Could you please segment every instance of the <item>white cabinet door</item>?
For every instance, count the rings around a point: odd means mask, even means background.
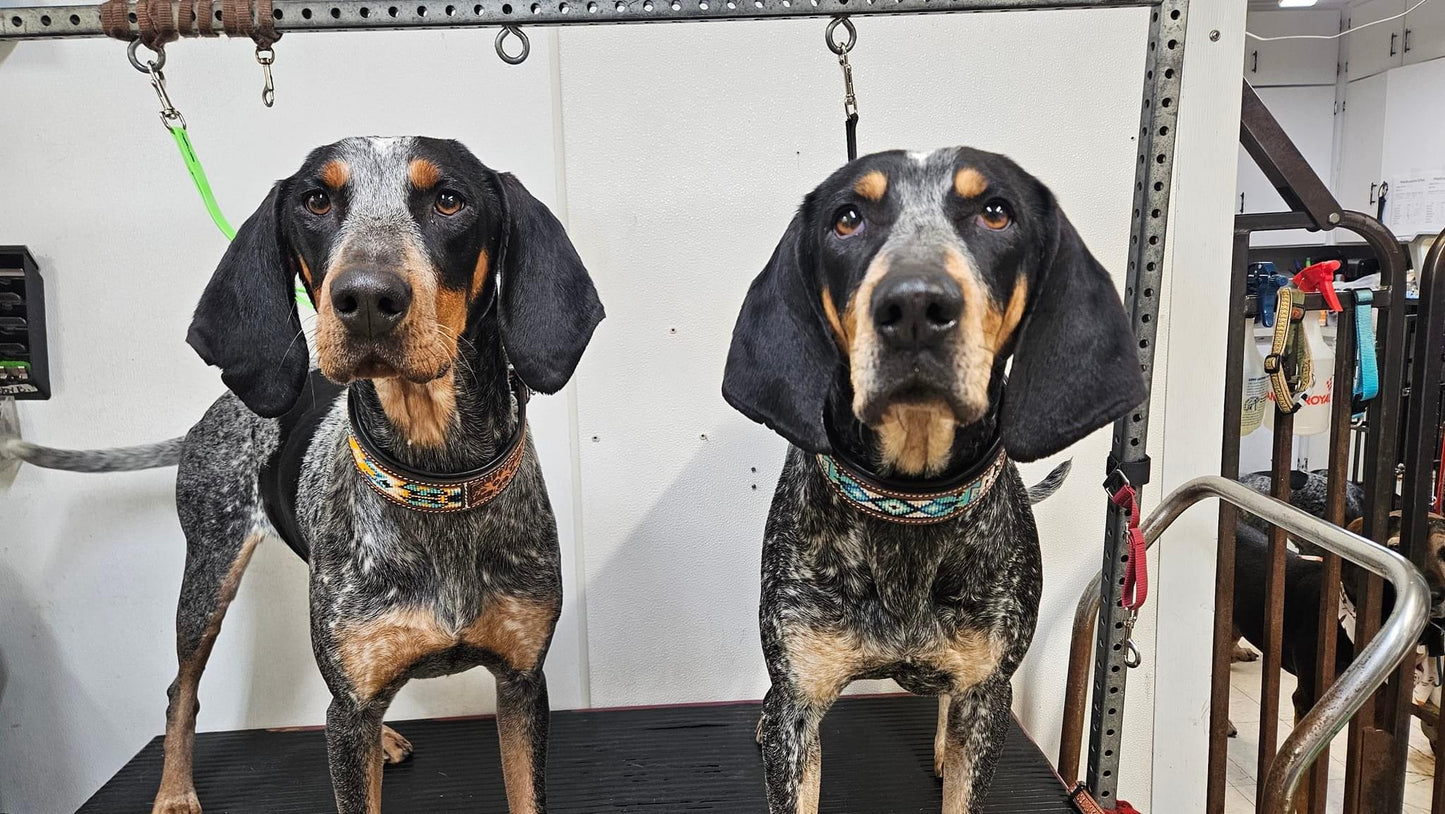
[[[1403,44],[1403,60],[1405,64],[1412,64],[1445,57],[1445,3],[1440,0],[1433,0],[1410,12],[1405,19],[1405,28]]]
[[[1335,89],[1332,85],[1320,86],[1272,87],[1256,89],[1261,99],[1314,170],[1329,183],[1333,142]],[[1237,193],[1244,196],[1242,201],[1236,197],[1236,208],[1242,204],[1245,213],[1286,211],[1285,203],[1249,155],[1241,147]],[[1325,233],[1301,230],[1255,234],[1251,240],[1252,245],[1311,245],[1325,243]]]
[[[1332,191],[1343,208],[1374,215],[1377,209],[1371,199],[1376,185],[1383,176],[1383,149],[1386,132],[1387,86],[1393,75],[1381,74],[1365,79],[1349,82],[1346,87],[1340,140],[1338,169]],[[1335,229],[1335,243],[1358,243],[1363,241],[1351,233]]]
[[[1364,26],[1401,14],[1405,11],[1407,0],[1367,0],[1349,7],[1345,12],[1348,32],[1345,36],[1345,74],[1350,81],[1371,76],[1402,64],[1403,54],[1404,19]]]
[[[1336,83],[1339,54],[1338,42],[1333,40],[1290,40],[1262,41],[1251,39],[1246,42],[1244,71],[1246,79],[1256,87],[1287,85],[1309,85],[1332,84]],[[1247,31],[1262,37],[1297,35],[1334,35],[1340,31],[1341,16],[1339,10],[1267,11],[1249,13],[1247,20]]]
[[[1405,66],[1388,72],[1382,156],[1381,178],[1392,182],[1402,176],[1445,169],[1445,114],[1445,107],[1435,103],[1445,88],[1445,59]],[[1445,223],[1434,223],[1426,230],[1433,234],[1445,227]],[[1387,224],[1400,225],[1387,210]],[[1402,239],[1409,240],[1414,234],[1399,234]]]

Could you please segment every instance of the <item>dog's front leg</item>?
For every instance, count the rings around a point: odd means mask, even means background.
[[[952,697],[949,709],[947,747],[943,763],[943,814],[976,814],[983,810],[984,799],[994,774],[1007,732],[1012,691],[1009,681],[1001,675],[996,674],[980,684]]]
[[[379,814],[381,810],[381,789],[383,757],[381,740],[382,720],[387,704],[376,701],[364,705],[348,694],[337,694],[328,709],[326,735],[328,757],[338,814]]]
[[[949,728],[949,713],[951,705],[951,699],[948,694],[939,695],[939,704],[934,746],[934,761],[935,775],[941,779],[944,775],[944,768],[947,751],[947,740]]]
[[[497,721],[505,786],[510,814],[546,814],[545,774],[549,720],[549,705],[545,677],[540,666],[530,671],[497,671]]]
[[[760,728],[769,810],[770,814],[816,814],[818,810],[821,774],[821,746],[818,726],[837,695],[811,698],[790,683],[782,684],[775,682],[766,697]]]

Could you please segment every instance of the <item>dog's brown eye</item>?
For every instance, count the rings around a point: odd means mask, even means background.
[[[307,194],[304,202],[306,207],[312,214],[319,215],[325,215],[331,210],[331,201],[329,196],[325,191],[317,190]]]
[[[437,197],[435,207],[437,212],[443,215],[448,216],[457,214],[463,207],[465,203],[461,196],[456,192],[449,190],[442,190]]]
[[[835,233],[841,237],[847,237],[857,233],[864,226],[864,218],[854,206],[847,206],[840,210],[837,215],[834,226]]]
[[[993,230],[1001,230],[1009,226],[1012,221],[1012,212],[1006,203],[1002,200],[994,199],[985,204],[983,210],[978,217],[980,222],[987,228]]]

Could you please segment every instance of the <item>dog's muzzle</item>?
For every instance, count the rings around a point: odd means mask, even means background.
[[[888,350],[898,352],[919,352],[939,349],[947,345],[949,336],[956,329],[963,306],[963,293],[958,283],[939,271],[908,267],[892,269],[879,283],[873,292],[872,315],[876,331]]]
[[[389,334],[404,320],[412,302],[412,287],[403,276],[371,266],[358,266],[343,271],[331,286],[330,293],[331,304],[336,317],[352,337],[364,340],[377,340]]]

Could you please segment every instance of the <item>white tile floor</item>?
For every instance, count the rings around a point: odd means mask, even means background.
[[[1231,675],[1231,719],[1239,735],[1229,740],[1228,751],[1226,814],[1254,814],[1256,801],[1261,671],[1261,661],[1234,663]],[[1403,814],[1430,814],[1430,797],[1433,781],[1434,755],[1416,720],[1412,719]],[[1342,808],[1347,732],[1341,732],[1332,743],[1329,754],[1330,766],[1327,805],[1328,814],[1340,814]],[[1289,733],[1293,720],[1293,708],[1289,698],[1295,687],[1295,677],[1282,671],[1279,712],[1280,722],[1278,739],[1281,744]]]

